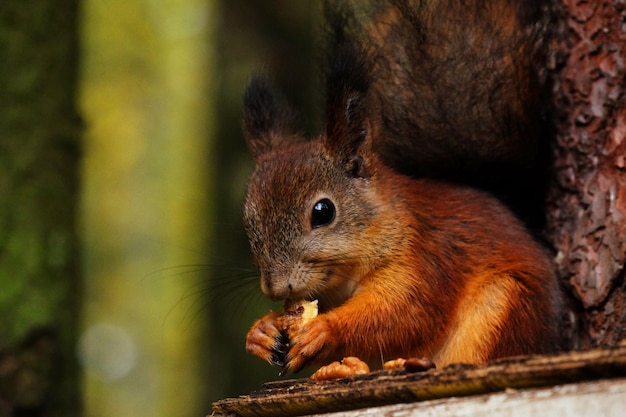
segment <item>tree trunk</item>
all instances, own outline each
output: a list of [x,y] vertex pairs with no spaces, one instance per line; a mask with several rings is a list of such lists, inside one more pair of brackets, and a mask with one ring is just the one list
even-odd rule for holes
[[555,149],[555,173],[549,201],[548,220],[548,235],[557,251],[557,262],[561,279],[570,296],[569,317],[572,347],[589,347],[614,344],[623,338],[626,331],[626,286],[623,269],[626,255],[626,96],[624,91],[626,75],[626,29],[624,25],[626,6],[623,1],[602,0],[594,2],[563,0],[559,49],[564,61],[563,66],[555,78],[555,106],[560,114],[556,121],[557,141]]
[[39,416],[70,416],[79,414],[78,373],[75,361],[75,346],[78,297],[78,268],[76,218],[80,126],[74,105],[76,78],[77,33],[76,28],[77,1],[73,0],[4,1],[0,5],[0,416],[20,415]]

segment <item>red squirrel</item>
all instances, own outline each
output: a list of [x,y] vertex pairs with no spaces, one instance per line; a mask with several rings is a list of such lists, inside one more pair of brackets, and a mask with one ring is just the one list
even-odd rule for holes
[[[522,169],[540,162],[539,98],[542,81],[538,63],[544,54],[540,39],[546,22],[539,4],[522,0],[424,1],[398,0],[379,6],[373,18],[362,27],[345,4],[326,7],[332,33],[326,72],[326,124],[321,135],[306,141],[294,128],[293,113],[274,92],[266,77],[254,76],[244,94],[244,134],[257,166],[250,179],[244,206],[244,223],[260,275],[262,292],[272,300],[319,300],[319,315],[305,322],[286,325],[285,312],[271,312],[255,323],[247,335],[246,350],[291,372],[310,364],[325,364],[351,355],[372,362],[403,357],[428,357],[440,367],[452,363],[482,363],[495,358],[519,354],[547,352],[557,349],[560,296],[550,256],[506,205],[492,195],[492,182],[479,191],[476,180],[487,178],[485,170],[500,166]],[[467,181],[458,173],[468,171]],[[447,72],[437,68],[448,64]]]

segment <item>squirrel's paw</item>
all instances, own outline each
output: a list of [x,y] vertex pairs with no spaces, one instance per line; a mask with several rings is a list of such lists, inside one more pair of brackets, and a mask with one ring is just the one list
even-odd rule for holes
[[246,338],[246,351],[263,359],[273,365],[281,367],[285,366],[286,355],[288,350],[288,338],[279,329],[282,327],[279,322],[281,318],[279,313],[271,312],[255,322],[249,331]]
[[333,336],[329,321],[322,315],[310,320],[305,324],[301,326],[292,326],[289,330],[289,339],[291,347],[286,357],[286,361],[285,366],[288,371],[296,372],[313,360],[322,361],[326,359],[324,352],[333,352],[334,348],[335,340]]

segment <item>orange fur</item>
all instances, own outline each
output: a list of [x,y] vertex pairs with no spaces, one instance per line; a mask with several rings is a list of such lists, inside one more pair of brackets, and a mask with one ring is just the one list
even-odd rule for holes
[[[295,326],[289,329],[290,349],[287,366],[295,371],[309,362],[326,363],[351,355],[373,362],[400,357],[429,357],[440,367],[454,362],[481,363],[499,356],[549,351],[555,348],[557,333],[558,296],[549,258],[514,216],[493,198],[479,191],[430,180],[413,180],[394,173],[376,162],[368,197],[375,207],[376,218],[355,241],[350,253],[362,255],[343,266],[342,274],[359,283],[352,295],[301,327]],[[247,347],[251,352],[268,359],[272,346],[259,350],[257,343],[249,338]],[[265,327],[277,317],[273,314],[259,321]]]

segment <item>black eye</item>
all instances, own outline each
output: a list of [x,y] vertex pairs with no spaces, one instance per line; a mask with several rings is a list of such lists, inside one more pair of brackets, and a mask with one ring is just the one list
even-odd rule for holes
[[324,198],[315,203],[313,207],[311,218],[311,227],[315,228],[327,225],[331,223],[334,220],[336,211],[334,205],[330,199]]

